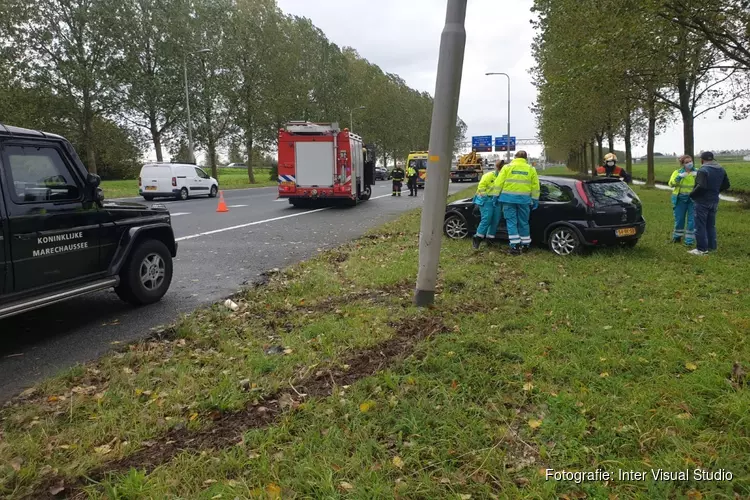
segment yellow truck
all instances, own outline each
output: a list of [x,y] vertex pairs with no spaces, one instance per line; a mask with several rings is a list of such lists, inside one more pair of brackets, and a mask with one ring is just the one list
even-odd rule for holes
[[473,151],[472,152],[462,156],[459,159],[456,167],[451,169],[450,178],[452,183],[465,181],[474,182],[478,182],[482,175],[482,167],[483,161],[480,155]]

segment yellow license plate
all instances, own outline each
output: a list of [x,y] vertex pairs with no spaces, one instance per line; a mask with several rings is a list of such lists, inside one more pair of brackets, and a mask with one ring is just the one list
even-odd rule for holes
[[637,234],[637,232],[636,228],[622,228],[624,229],[620,229],[616,230],[616,236],[619,237],[632,236]]
[[155,191],[157,189],[156,186],[147,186],[144,188],[148,191]]

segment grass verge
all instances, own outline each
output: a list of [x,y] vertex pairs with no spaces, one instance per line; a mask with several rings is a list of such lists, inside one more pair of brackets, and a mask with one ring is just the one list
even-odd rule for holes
[[[540,249],[518,259],[496,251],[473,253],[467,241],[444,242],[438,308],[426,311],[414,310],[409,303],[417,268],[418,213],[411,213],[356,242],[273,276],[267,285],[242,293],[236,313],[219,306],[192,314],[174,327],[92,364],[76,368],[24,394],[1,413],[0,495],[38,498],[59,491],[99,498],[368,497],[578,498],[747,497],[750,493],[749,391],[737,366],[748,366],[750,351],[746,338],[750,297],[742,270],[749,255],[745,241],[750,215],[733,204],[722,204],[719,215],[719,253],[703,258],[688,257],[684,248],[667,244],[671,222],[669,196],[663,192],[637,188],[646,208],[648,231],[637,248],[605,250],[564,260]],[[540,471],[647,470],[647,479],[598,482],[548,481]],[[733,481],[652,481],[650,469],[730,471]]]
[[[250,184],[248,178],[247,170],[243,169],[219,169],[219,181],[220,189],[225,190],[238,189],[254,187],[271,187],[277,185],[277,181],[268,179],[270,170],[266,168],[254,168],[256,183]],[[138,196],[138,179],[130,179],[128,180],[122,180],[102,181],[101,185],[106,199],[110,199],[134,197]]]

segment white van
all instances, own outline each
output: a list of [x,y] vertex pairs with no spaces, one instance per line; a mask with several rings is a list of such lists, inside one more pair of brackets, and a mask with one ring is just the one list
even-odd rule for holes
[[139,178],[139,193],[147,202],[159,197],[173,197],[179,200],[187,200],[190,196],[205,195],[211,198],[216,197],[218,193],[218,181],[209,175],[202,169],[194,165],[174,163],[152,163],[143,165]]

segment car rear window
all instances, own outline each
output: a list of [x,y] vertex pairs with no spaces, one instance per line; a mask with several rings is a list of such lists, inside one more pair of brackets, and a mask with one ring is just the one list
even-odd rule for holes
[[589,193],[595,206],[600,207],[628,204],[635,204],[639,205],[640,201],[636,194],[623,182],[591,182],[587,184]]
[[141,177],[152,177],[156,178],[167,177],[171,177],[171,169],[167,166],[144,166],[141,171]]

